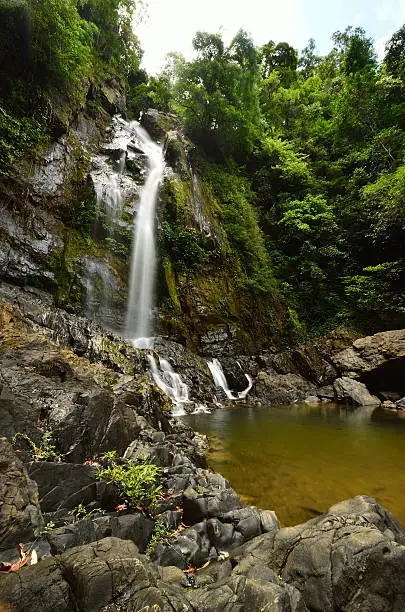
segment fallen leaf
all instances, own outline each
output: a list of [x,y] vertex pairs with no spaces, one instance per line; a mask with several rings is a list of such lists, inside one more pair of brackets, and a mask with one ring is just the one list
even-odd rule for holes
[[20,543],[18,546],[19,548],[19,559],[17,562],[13,563],[6,562],[0,563],[0,571],[8,573],[16,572],[26,565],[30,557],[30,551],[24,552],[24,545]]
[[125,504],[120,504],[115,507],[114,510],[118,512],[121,512],[127,510],[128,508],[127,504],[123,503]]

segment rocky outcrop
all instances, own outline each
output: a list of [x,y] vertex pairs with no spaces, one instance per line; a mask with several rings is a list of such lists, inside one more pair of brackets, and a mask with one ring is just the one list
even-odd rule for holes
[[336,403],[345,403],[352,404],[359,406],[380,405],[380,400],[375,396],[371,395],[365,385],[357,381],[347,377],[343,377],[335,380],[333,385]]
[[[402,611],[405,598],[405,534],[398,522],[372,499],[362,496],[339,503],[329,509],[328,513],[299,526],[281,529],[275,528],[254,537],[231,553],[229,558],[212,560],[199,570],[185,573],[173,566],[157,567],[140,554],[134,541],[110,536],[57,553],[16,574],[0,575],[1,603],[16,606],[18,610],[67,610],[91,610],[118,609],[131,612],[143,609],[178,610],[205,612],[218,612],[223,609],[235,612],[248,609],[257,612],[265,608],[285,612],[331,612],[338,610]],[[227,516],[227,526],[236,525],[248,519],[253,535],[258,528],[252,528],[255,515],[244,509]],[[211,531],[218,534],[215,524],[210,522]],[[196,536],[200,527],[195,525]],[[200,541],[195,537],[194,546]]]
[[14,451],[9,441],[2,437],[0,441],[0,549],[15,547],[21,542],[33,539],[35,532],[43,526],[43,520],[38,501],[38,489],[36,483],[28,477],[27,471],[21,462],[15,455]]
[[240,549],[235,555],[236,566],[232,573],[245,575],[258,567],[274,571],[289,584],[294,585],[300,592],[308,608],[318,612],[331,612],[335,610],[371,610],[377,612],[402,610],[405,599],[405,580],[398,577],[404,575],[405,555],[405,532],[393,516],[378,505],[374,499],[362,496],[335,505],[324,515],[299,526],[282,529],[276,532],[260,536]]
[[308,396],[312,396],[316,394],[316,387],[311,383],[298,374],[267,374],[264,372],[260,372],[254,387],[254,395],[262,404],[278,404],[293,403],[304,400]]
[[333,361],[341,372],[353,372],[360,374],[374,370],[383,365],[389,361],[399,359],[405,357],[405,330],[392,330],[357,339],[350,348],[338,353],[333,356]]
[[359,378],[363,382],[374,392],[384,392],[395,391],[401,395],[405,395],[405,330],[391,330],[356,340],[351,347],[334,355],[333,362],[341,373],[354,378]]

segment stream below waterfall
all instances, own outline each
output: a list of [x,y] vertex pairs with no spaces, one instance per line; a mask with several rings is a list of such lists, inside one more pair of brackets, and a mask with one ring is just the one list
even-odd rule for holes
[[283,526],[298,524],[324,512],[336,502],[361,494],[368,494],[389,510],[405,525],[405,417],[404,413],[391,413],[374,407],[350,408],[328,404],[313,406],[302,404],[269,407],[235,406],[220,410],[209,415],[199,414],[183,417],[184,421],[195,430],[208,435],[210,442],[209,464],[211,468],[225,476],[247,504],[275,510]]

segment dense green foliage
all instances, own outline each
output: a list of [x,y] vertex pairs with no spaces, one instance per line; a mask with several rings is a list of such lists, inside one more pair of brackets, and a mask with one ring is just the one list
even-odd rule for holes
[[385,59],[379,64],[375,55],[372,42],[361,27],[334,33],[332,51],[325,57],[318,57],[313,39],[300,54],[286,43],[270,42],[257,50],[244,31],[240,31],[227,49],[219,34],[197,33],[194,39],[196,58],[188,62],[178,55],[171,55],[166,69],[160,78],[165,87],[164,102],[182,117],[188,132],[209,160],[199,168],[200,176],[209,183],[219,203],[219,217],[235,258],[255,290],[272,291],[274,277],[311,332],[319,333],[348,321],[370,331],[405,324],[405,258],[403,248],[405,236],[405,25],[387,42]]
[[138,70],[141,53],[137,39],[133,32],[132,23],[137,4],[135,0],[29,0],[0,0],[0,156],[1,174],[7,177],[15,159],[29,151],[32,156],[45,145],[48,136],[54,136],[67,127],[63,122],[63,113],[58,112],[58,108],[85,102],[91,82],[96,87],[109,78],[122,79],[128,82]]

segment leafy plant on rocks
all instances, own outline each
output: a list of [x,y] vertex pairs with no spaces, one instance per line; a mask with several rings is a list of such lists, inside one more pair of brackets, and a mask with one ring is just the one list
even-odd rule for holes
[[43,434],[39,445],[36,445],[30,437],[26,434],[19,432],[12,437],[11,441],[16,450],[28,450],[33,461],[49,461],[62,462],[62,455],[57,452],[55,445],[51,444],[52,435],[50,431],[45,431]]
[[77,507],[75,511],[75,518],[74,522],[77,522],[94,516],[95,515],[100,515],[104,514],[104,511],[100,508],[95,508],[88,510],[84,505],[80,503]]
[[175,533],[163,520],[159,519],[155,522],[153,534],[148,544],[146,551],[147,556],[151,556],[155,550],[159,542],[160,542],[171,536]]
[[122,498],[127,501],[130,506],[135,507],[147,507],[156,502],[159,498],[162,487],[160,483],[161,469],[150,460],[146,459],[141,459],[136,463],[132,462],[122,465],[112,460],[108,467],[99,469],[97,475],[98,480],[103,480],[109,484],[114,484],[119,488]]

